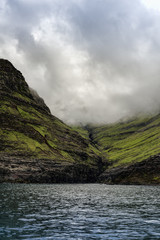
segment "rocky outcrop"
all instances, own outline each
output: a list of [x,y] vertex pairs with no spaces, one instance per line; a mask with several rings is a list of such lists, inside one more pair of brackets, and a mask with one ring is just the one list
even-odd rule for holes
[[30,104],[31,105],[36,108],[40,108],[46,112],[46,113],[50,114],[50,110],[49,109],[44,102],[42,98],[40,98],[38,94],[32,89],[30,89],[23,76],[21,72],[16,69],[8,60],[0,59],[0,98],[2,101],[5,97],[9,97],[13,99],[18,102],[22,101]]
[[30,91],[31,95],[32,95],[33,99],[37,104],[38,105],[42,107],[43,109],[47,110],[48,113],[50,113],[50,111],[48,107],[46,105],[44,101],[38,94],[34,89],[30,88],[29,87]]
[[89,140],[85,139],[81,136],[78,133],[51,114],[49,109],[44,102],[35,91],[30,89],[21,73],[7,60],[0,59],[0,137],[0,181],[19,182],[39,182],[43,183],[68,182],[95,182],[101,171],[101,158],[96,148],[90,144]]
[[36,183],[93,183],[97,181],[97,176],[100,174],[95,163],[95,166],[88,165],[84,163],[74,163],[67,162],[64,158],[64,160],[60,162],[47,159],[41,159],[31,158],[28,156],[10,156],[7,154],[0,154],[0,182],[5,182]]
[[16,92],[24,95],[32,99],[32,96],[29,90],[29,88],[22,75],[20,71],[16,70],[14,67],[8,60],[0,59],[0,90],[5,92],[8,93]]
[[148,159],[141,162],[136,163],[129,166],[123,167],[117,167],[110,169],[108,169],[103,173],[99,176],[98,181],[101,182],[109,184],[160,184],[160,155],[155,155],[157,156],[152,156]]

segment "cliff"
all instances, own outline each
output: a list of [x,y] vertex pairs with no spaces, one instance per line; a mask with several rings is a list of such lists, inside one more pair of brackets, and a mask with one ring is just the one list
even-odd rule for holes
[[51,114],[49,109],[43,101],[34,90],[30,89],[21,73],[8,61],[0,58],[0,181],[13,182],[44,182],[48,183],[67,182],[95,182],[101,171],[102,165],[100,153],[95,147],[90,144],[89,140],[85,139],[78,133]]
[[87,126],[83,128],[79,127],[72,128],[51,114],[43,99],[32,89],[29,87],[21,73],[7,60],[0,59],[0,182],[53,183],[83,183],[100,182],[110,184],[160,184],[160,114],[137,117],[126,121],[100,126]]
[[141,116],[124,121],[112,124],[96,127],[92,127],[88,128],[93,142],[94,142],[101,152],[104,159],[106,159],[107,166],[105,170],[99,177],[99,181],[112,184],[160,184],[160,114],[151,115]]

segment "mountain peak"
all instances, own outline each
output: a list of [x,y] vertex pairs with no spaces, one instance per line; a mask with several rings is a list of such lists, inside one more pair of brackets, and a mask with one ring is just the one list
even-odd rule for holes
[[30,98],[32,98],[32,96],[29,89],[28,84],[26,83],[24,78],[20,71],[17,70],[9,61],[4,59],[0,59],[0,90],[3,91],[7,92],[11,94],[14,92],[16,92],[24,95]]
[[41,97],[37,94],[35,90],[31,89],[26,82],[25,79],[20,71],[15,68],[12,64],[12,63],[5,59],[0,59],[0,89],[1,95],[4,94],[8,94],[11,96],[19,98],[24,101],[26,98],[26,97],[33,103],[38,105],[50,114],[50,110],[49,109],[46,105]]
[[0,59],[0,137],[0,181],[23,182],[93,182],[99,174],[101,170],[101,159],[99,151],[90,144],[90,142],[50,113],[49,109],[44,102],[34,90],[29,87],[20,71],[19,71],[7,60]]

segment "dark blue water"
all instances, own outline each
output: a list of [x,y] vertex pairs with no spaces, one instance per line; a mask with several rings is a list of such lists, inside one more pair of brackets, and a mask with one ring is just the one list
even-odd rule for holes
[[111,186],[96,184],[66,184],[43,185],[33,184],[29,185],[23,184],[0,184],[0,240],[33,239],[38,240],[42,239],[46,240],[51,239],[69,240],[74,239],[80,240],[101,239],[120,239],[127,240],[132,239],[136,240],[147,239],[160,239],[160,187],[138,186]]

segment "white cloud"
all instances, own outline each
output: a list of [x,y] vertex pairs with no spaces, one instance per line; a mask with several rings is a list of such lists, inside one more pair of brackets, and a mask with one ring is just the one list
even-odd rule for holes
[[160,102],[159,93],[160,83],[159,79],[160,47],[160,35],[159,24],[160,18],[159,14],[151,9],[149,10],[138,0],[133,1],[127,0],[94,0],[90,1],[86,0],[53,0],[30,1],[26,0],[4,1],[0,9],[0,15],[3,19],[0,23],[0,40],[1,46],[0,51],[1,57],[9,59],[17,68],[21,70],[30,86],[36,90],[45,100],[51,109],[52,113],[65,121],[74,123],[79,122],[85,123],[90,122],[108,122],[113,121],[134,113],[152,111],[159,109]]
[[144,5],[149,9],[153,9],[157,11],[160,11],[160,1],[158,0],[141,0]]

